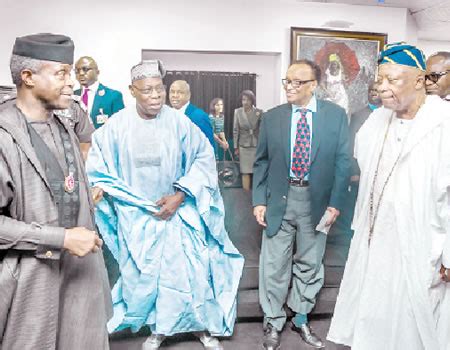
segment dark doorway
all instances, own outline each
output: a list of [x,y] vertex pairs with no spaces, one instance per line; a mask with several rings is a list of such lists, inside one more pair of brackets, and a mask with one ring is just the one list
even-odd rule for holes
[[251,90],[256,93],[256,74],[251,73],[231,72],[195,71],[173,71],[168,70],[164,79],[164,82],[168,90],[172,82],[176,80],[185,80],[189,83],[191,90],[191,102],[201,108],[209,114],[209,107],[210,101],[216,97],[222,98],[224,102],[225,135],[230,142],[232,138],[234,109],[241,107],[241,101],[239,101],[239,95],[244,90]]

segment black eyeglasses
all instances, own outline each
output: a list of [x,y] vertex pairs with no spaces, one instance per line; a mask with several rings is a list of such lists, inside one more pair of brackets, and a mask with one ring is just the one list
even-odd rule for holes
[[437,72],[433,72],[429,74],[426,74],[425,77],[426,80],[429,80],[434,83],[437,83],[439,79],[443,76],[444,76],[450,72],[450,70],[445,70],[447,71]]
[[299,88],[303,85],[307,84],[307,83],[315,81],[315,79],[305,80],[298,80],[282,79],[281,81],[283,86],[286,87],[287,87],[290,83],[293,88]]
[[94,69],[95,68],[85,67],[80,67],[82,68],[78,68],[74,69],[75,74],[80,74],[82,71],[85,75],[86,74],[90,71]]
[[142,89],[139,88],[134,85],[132,85],[133,88],[137,90],[143,95],[150,95],[155,91],[158,93],[160,93],[164,91],[166,87],[164,86],[166,85],[160,85],[155,87],[151,87]]

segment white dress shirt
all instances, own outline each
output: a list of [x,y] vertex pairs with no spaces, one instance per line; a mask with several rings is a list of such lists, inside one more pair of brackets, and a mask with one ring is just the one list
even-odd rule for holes
[[[97,91],[99,87],[99,82],[97,81],[91,85],[87,87],[89,89],[88,94],[88,103],[87,110],[90,116],[92,109],[94,100],[97,93]],[[83,85],[81,93],[81,97],[83,96],[86,88]]]

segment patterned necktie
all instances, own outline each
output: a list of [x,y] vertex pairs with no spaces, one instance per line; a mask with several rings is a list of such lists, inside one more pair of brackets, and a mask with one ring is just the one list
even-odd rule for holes
[[87,108],[88,106],[88,93],[89,89],[87,88],[86,87],[82,96],[82,101]]
[[297,178],[303,179],[309,171],[310,161],[310,137],[311,139],[310,129],[306,117],[308,110],[304,109],[297,109],[296,112],[300,111],[300,118],[297,124],[297,128],[295,141],[293,149],[291,170]]

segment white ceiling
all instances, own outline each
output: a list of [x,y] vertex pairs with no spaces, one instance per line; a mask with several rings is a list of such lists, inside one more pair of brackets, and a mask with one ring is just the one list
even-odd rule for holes
[[418,38],[424,40],[443,40],[450,41],[450,0],[365,0],[306,0],[312,2],[333,3],[337,3],[354,5],[381,6],[403,8],[408,8],[416,22],[418,30]]

